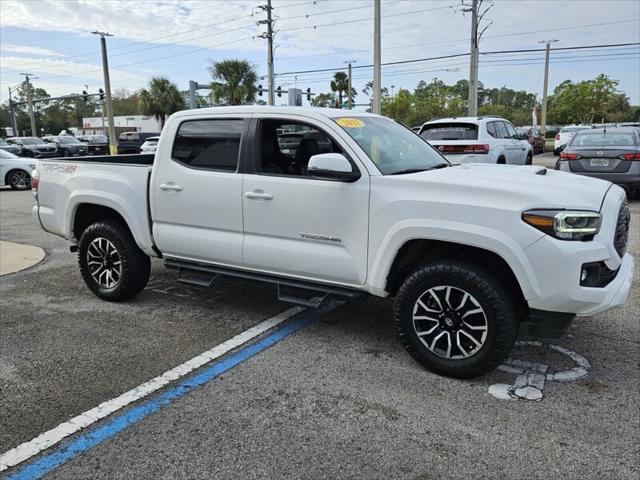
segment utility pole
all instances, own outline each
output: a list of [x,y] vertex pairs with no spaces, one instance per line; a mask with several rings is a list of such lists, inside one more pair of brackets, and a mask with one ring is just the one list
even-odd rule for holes
[[25,79],[24,86],[25,84],[28,106],[28,110],[30,121],[32,136],[38,136],[36,128],[35,117],[33,109],[33,102],[32,104],[33,96],[32,87],[29,76],[34,74],[26,73],[20,73],[20,75],[25,75]]
[[372,112],[376,114],[381,114],[381,0],[374,0],[374,70],[373,87]]
[[471,13],[472,20],[471,21],[470,68],[469,78],[468,109],[468,114],[471,118],[477,116],[477,89],[478,67],[478,40],[477,29],[478,27],[477,0],[472,0]]
[[113,35],[111,33],[95,31],[91,33],[101,36],[101,48],[105,89],[105,93],[109,138],[109,147],[111,155],[117,155],[117,145],[114,121],[113,109],[111,92],[109,71],[106,44],[106,37]]
[[544,137],[546,127],[547,105],[548,79],[548,75],[550,52],[550,44],[559,41],[556,39],[551,39],[538,42],[539,43],[546,43],[544,75],[543,92],[542,107],[540,127],[540,134]]
[[268,43],[268,61],[267,59],[268,67],[268,80],[269,84],[268,91],[268,105],[274,105],[275,90],[274,77],[273,46],[273,41],[274,35],[273,26],[272,9],[271,0],[267,0],[266,5],[260,5],[259,8],[267,13],[267,19],[256,22],[258,25],[263,24],[267,24],[267,32],[263,32],[258,38],[262,38],[267,39]]
[[477,116],[478,108],[478,82],[479,52],[479,43],[482,36],[487,29],[492,25],[493,21],[488,24],[478,33],[479,27],[486,13],[492,8],[493,4],[491,4],[480,13],[479,11],[484,0],[472,0],[471,5],[463,4],[469,8],[461,10],[466,13],[471,12],[470,64],[468,102],[468,115],[472,117]]
[[349,109],[353,109],[352,83],[352,63],[356,63],[355,59],[344,62],[348,64],[348,101]]
[[9,104],[11,120],[11,123],[13,131],[13,135],[16,136],[18,135],[17,128],[16,113],[12,98],[12,88],[8,86],[9,94]]

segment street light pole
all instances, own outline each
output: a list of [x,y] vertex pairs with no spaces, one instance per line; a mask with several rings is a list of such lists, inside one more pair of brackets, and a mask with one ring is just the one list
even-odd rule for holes
[[470,59],[469,87],[468,98],[468,114],[471,118],[477,116],[477,89],[478,67],[478,0],[473,0],[471,8],[471,30]]
[[348,64],[348,101],[349,109],[353,109],[353,105],[352,84],[352,63],[356,63],[355,59],[344,62]]
[[542,107],[540,127],[540,134],[544,137],[546,127],[547,105],[548,81],[548,75],[550,52],[550,44],[558,41],[557,38],[538,42],[539,43],[546,43],[544,75],[543,92]]
[[381,0],[374,0],[374,70],[373,87],[372,112],[376,114],[381,114]]
[[109,71],[106,44],[106,36],[113,36],[106,32],[93,31],[92,33],[100,36],[101,40],[101,48],[105,89],[105,94],[107,115],[109,138],[109,143],[110,155],[117,155],[117,146],[114,121],[113,109],[111,92]]
[[12,88],[8,86],[9,94],[9,104],[11,120],[11,123],[13,131],[13,135],[16,136],[18,135],[17,126],[16,115],[15,106],[13,105],[12,92]]

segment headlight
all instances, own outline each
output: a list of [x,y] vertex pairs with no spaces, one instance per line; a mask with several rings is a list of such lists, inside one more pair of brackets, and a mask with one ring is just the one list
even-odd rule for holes
[[526,223],[542,231],[559,239],[566,240],[582,240],[593,236],[598,233],[601,222],[601,213],[590,211],[545,210],[531,210],[523,213],[522,218]]

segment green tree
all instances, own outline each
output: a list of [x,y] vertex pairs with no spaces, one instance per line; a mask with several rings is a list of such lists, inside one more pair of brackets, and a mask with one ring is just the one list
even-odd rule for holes
[[311,105],[317,107],[323,107],[328,108],[336,106],[336,98],[335,94],[331,93],[321,93],[314,96],[311,100]]
[[414,104],[414,97],[409,90],[404,89],[400,89],[394,97],[383,97],[381,104],[382,114],[408,126],[411,126],[413,122]]
[[176,85],[166,78],[160,77],[153,77],[149,83],[148,89],[142,89],[139,94],[140,107],[143,114],[154,116],[161,124],[161,128],[163,128],[167,116],[185,108],[184,101]]
[[[349,78],[345,72],[335,72],[333,78],[333,79],[330,83],[330,88],[332,92],[337,93],[338,96],[336,106],[340,109],[343,105],[343,95],[348,95],[349,85]],[[355,97],[357,95],[357,91],[352,87],[351,92],[352,97]]]
[[133,93],[125,89],[116,89],[112,94],[112,107],[113,105],[114,116],[125,116],[138,115],[142,113],[140,105],[140,99],[138,93]]
[[256,84],[257,78],[256,72],[250,63],[246,60],[231,59],[218,62],[213,62],[209,70],[214,80],[211,85],[212,91],[211,95],[215,103],[225,103],[231,105],[237,105],[254,103],[256,98],[257,88]]

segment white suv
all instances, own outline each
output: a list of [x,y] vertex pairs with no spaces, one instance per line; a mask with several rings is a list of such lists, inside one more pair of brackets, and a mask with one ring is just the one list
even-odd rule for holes
[[461,117],[443,118],[427,122],[420,128],[419,135],[440,151],[453,163],[492,163],[501,164],[532,165],[533,152],[530,143],[522,135],[518,134],[510,122],[500,117],[492,116],[482,116],[480,117]]
[[559,155],[566,146],[571,140],[576,133],[583,130],[587,130],[591,127],[585,126],[564,126],[556,135],[554,141],[554,154]]

